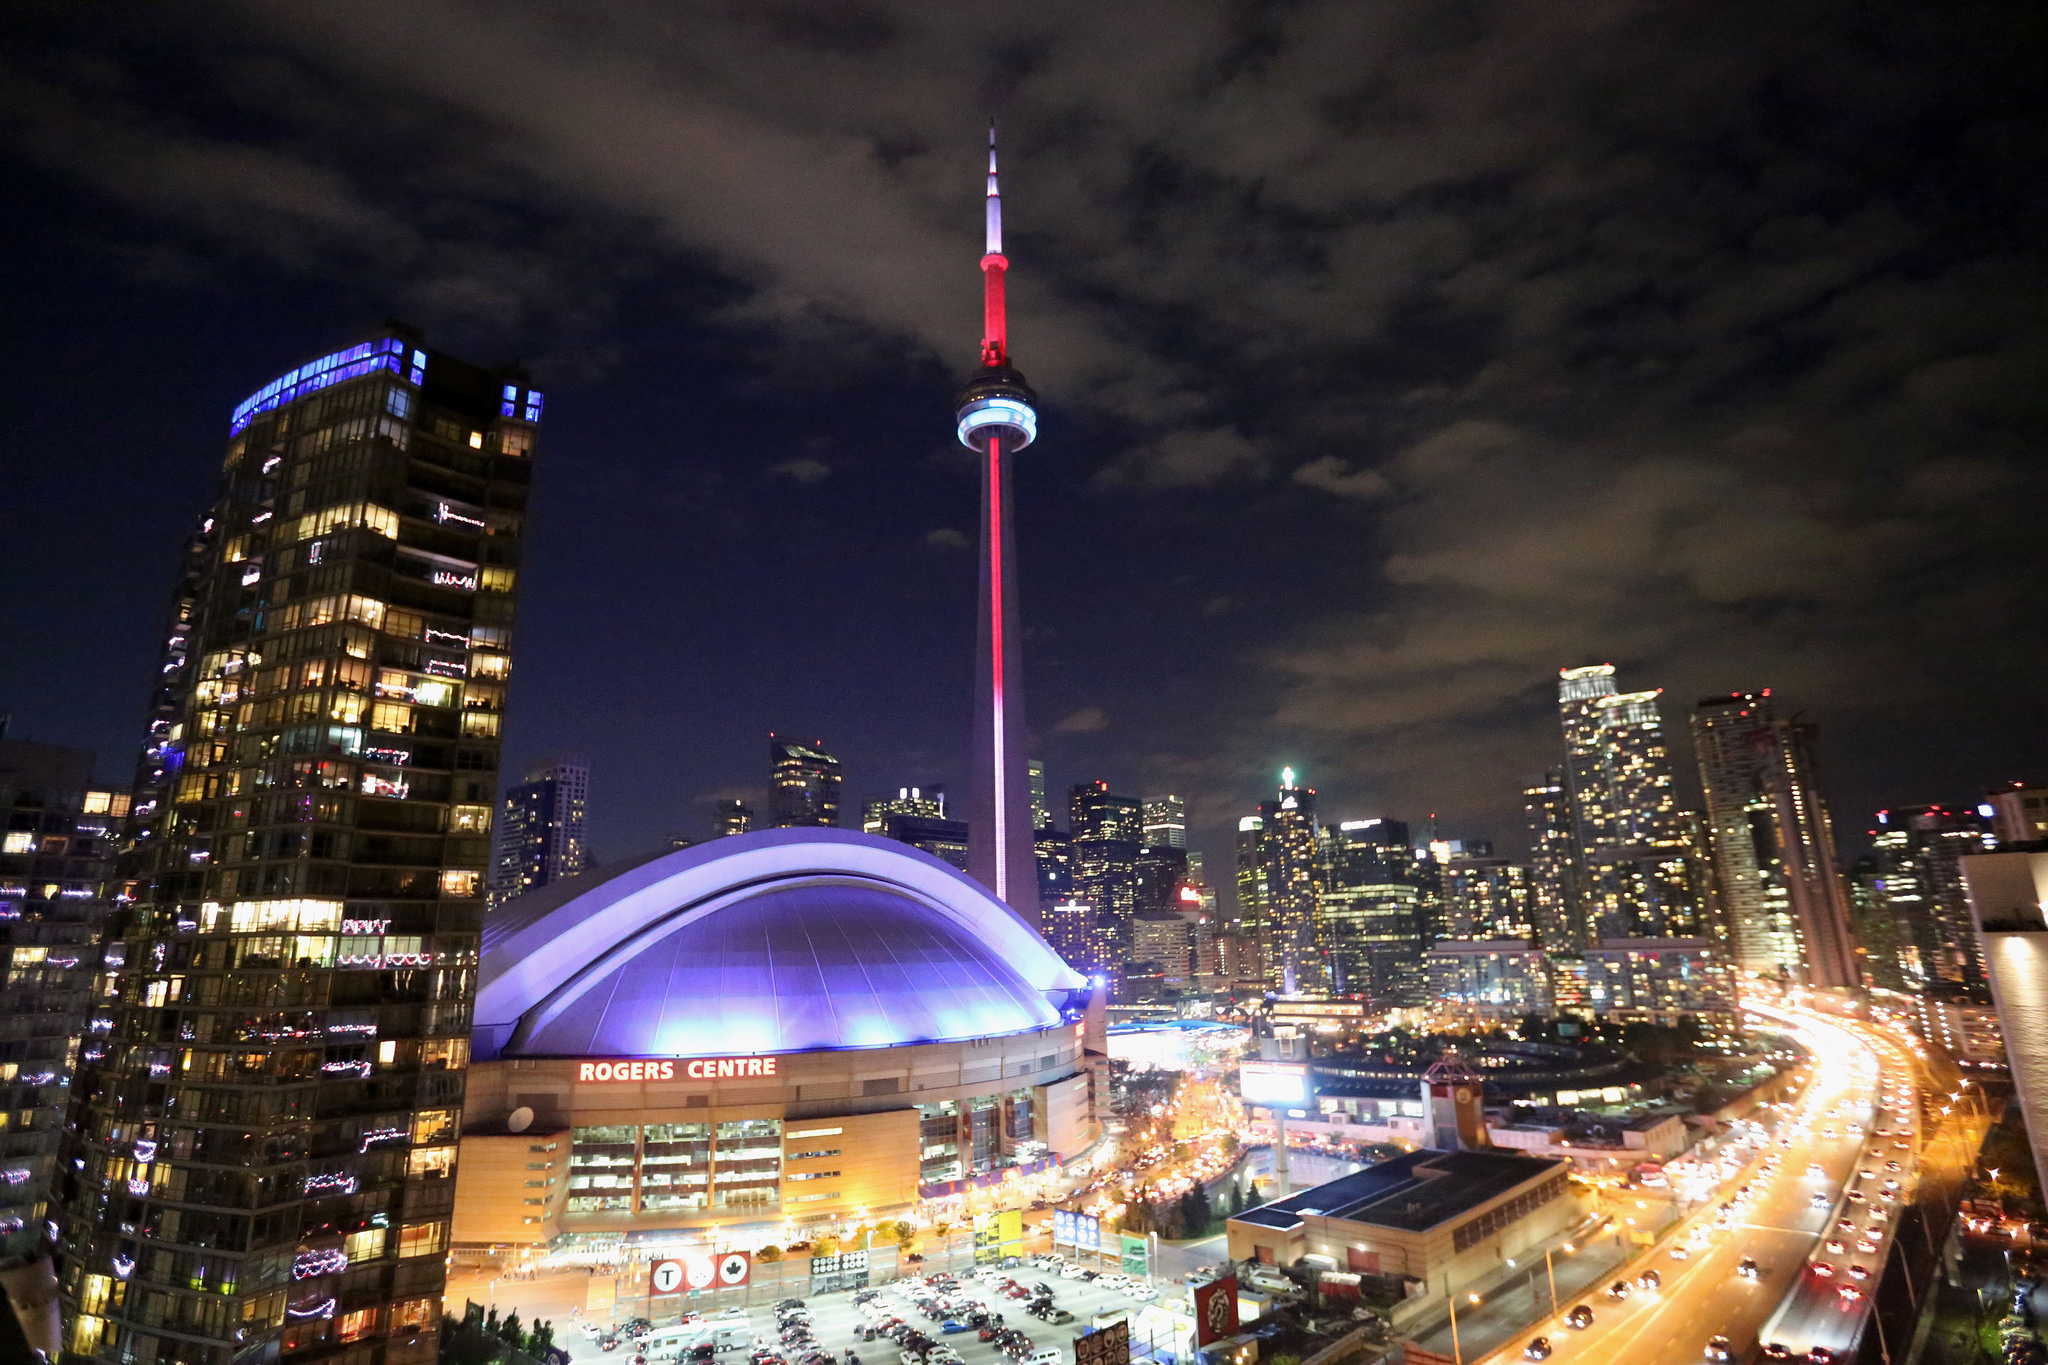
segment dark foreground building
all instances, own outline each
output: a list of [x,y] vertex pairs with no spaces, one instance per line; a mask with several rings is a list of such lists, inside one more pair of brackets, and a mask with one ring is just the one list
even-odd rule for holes
[[450,1217],[526,491],[542,397],[519,371],[482,369],[436,353],[396,330],[284,374],[234,410],[219,496],[185,551],[124,858],[130,899],[108,922],[94,1012],[81,1044],[59,1216],[67,1359],[212,1365],[273,1359],[420,1362],[434,1357]]

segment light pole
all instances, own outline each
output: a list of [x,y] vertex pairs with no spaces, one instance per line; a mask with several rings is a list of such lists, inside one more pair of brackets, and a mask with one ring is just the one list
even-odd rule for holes
[[[1448,1296],[1450,1312],[1450,1323],[1454,1353],[1454,1365],[1463,1365],[1461,1348],[1456,1321],[1455,1296]],[[1478,1305],[1482,1298],[1476,1293],[1472,1293],[1467,1296],[1471,1304]]]

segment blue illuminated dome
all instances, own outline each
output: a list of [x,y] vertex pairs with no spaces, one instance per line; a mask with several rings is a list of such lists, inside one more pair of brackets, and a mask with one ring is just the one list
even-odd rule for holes
[[907,845],[847,830],[771,830],[717,840],[613,871],[576,877],[509,902],[486,918],[473,1051],[479,1061],[497,1057],[685,1057],[881,1047],[1015,1034],[1056,1026],[1077,1016],[1087,985],[1022,918],[945,862]]

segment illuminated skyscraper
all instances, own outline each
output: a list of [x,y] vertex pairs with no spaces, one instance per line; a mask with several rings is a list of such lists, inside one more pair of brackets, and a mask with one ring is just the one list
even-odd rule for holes
[[1096,962],[1111,969],[1129,960],[1132,926],[1139,907],[1138,862],[1143,847],[1141,805],[1137,799],[1111,792],[1103,780],[1075,784],[1070,791],[1072,897],[1092,907]]
[[946,818],[945,793],[943,787],[925,788],[904,787],[893,797],[880,798],[866,802],[863,808],[861,829],[870,834],[884,834],[886,822],[891,816],[907,816],[925,819],[942,820]]
[[1605,664],[1560,670],[1559,705],[1566,752],[1566,780],[1571,799],[1574,843],[1578,850],[1612,842],[1608,784],[1599,700],[1618,694],[1614,666]]
[[1042,830],[1052,825],[1052,818],[1047,799],[1046,777],[1043,760],[1031,759],[1027,761],[1027,780],[1029,785],[1033,830]]
[[1366,997],[1377,1008],[1421,1005],[1425,992],[1424,955],[1429,947],[1420,885],[1405,823],[1372,818],[1325,826],[1319,833],[1320,885],[1318,894],[1321,938],[1333,993]]
[[973,833],[970,867],[973,876],[1036,925],[1038,887],[1033,842],[1036,819],[1029,802],[1017,565],[1012,508],[1011,457],[1031,444],[1036,435],[1035,396],[1009,358],[1004,284],[1008,263],[1004,255],[994,130],[991,123],[985,200],[984,327],[978,366],[957,395],[957,438],[977,455],[982,473],[980,528],[981,549],[973,775],[966,814]]
[[[1820,792],[1815,729],[1810,725],[1778,719],[1768,689],[1704,699],[1692,714],[1692,735],[1706,803],[1715,871],[1737,965],[1750,972],[1788,971],[1812,985],[1843,987],[1862,983],[1850,927],[1851,905],[1837,859],[1831,820]],[[1967,937],[1967,908],[1963,908],[1961,932]]]
[[187,1363],[348,1358],[398,1365],[435,1359],[523,523],[541,396],[517,370],[485,370],[430,351],[397,330],[287,372],[233,410],[218,498],[186,556],[129,831],[137,898],[107,924],[94,1020],[81,1042],[59,1217],[70,1358]]
[[1977,986],[1984,981],[1979,939],[1970,928],[1968,897],[1960,859],[1994,850],[1998,846],[1987,819],[1973,811],[1935,806],[1919,806],[1879,812],[1872,838],[1878,866],[1877,884],[1900,928],[1904,942],[1901,949],[1908,977],[1917,989],[1938,984]]
[[[59,1168],[59,1139],[63,1130],[72,1072],[71,1050],[94,1006],[95,946],[112,906],[114,855],[130,794],[93,789],[94,754],[84,749],[0,739],[0,944],[0,968],[7,986],[0,1019],[0,1167],[0,1268],[40,1254]],[[10,1310],[0,1305],[0,1343],[13,1326]]]
[[1562,771],[1552,771],[1525,787],[1523,792],[1530,843],[1530,912],[1539,945],[1552,952],[1585,947],[1585,927],[1577,909],[1576,860],[1570,799]]
[[782,739],[771,733],[769,749],[770,765],[769,787],[771,828],[836,827],[839,821],[842,776],[839,761],[822,751],[822,744],[809,745]]
[[1659,690],[1608,695],[1596,699],[1589,705],[1598,725],[1597,740],[1606,789],[1603,805],[1606,821],[1600,838],[1586,841],[1587,849],[1600,844],[1634,844],[1667,845],[1680,841],[1673,770],[1658,705]]
[[1143,842],[1147,848],[1171,848],[1185,851],[1188,847],[1186,803],[1184,799],[1173,794],[1149,799],[1143,803]]
[[586,868],[589,855],[586,832],[589,768],[587,760],[576,758],[546,761],[528,772],[524,781],[509,788],[499,803],[488,895],[493,906],[522,893],[548,884]]
[[[1260,891],[1269,984],[1288,992],[1326,989],[1327,979],[1319,931],[1320,919],[1317,897],[1319,878],[1314,790],[1297,784],[1293,769],[1284,769],[1276,797],[1260,804],[1256,827],[1248,830],[1241,824],[1240,845],[1242,859],[1247,834],[1251,835],[1250,850],[1256,865],[1254,880]],[[1245,875],[1241,861],[1241,896]]]

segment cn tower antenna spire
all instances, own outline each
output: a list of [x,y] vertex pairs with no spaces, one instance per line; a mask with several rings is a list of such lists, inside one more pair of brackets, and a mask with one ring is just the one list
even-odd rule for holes
[[1030,445],[1036,434],[1035,396],[1008,358],[1005,283],[1008,261],[1002,250],[1001,197],[998,183],[994,120],[990,120],[985,205],[985,250],[980,262],[984,283],[984,329],[978,367],[959,394],[956,431],[960,442],[978,455],[982,466],[981,563],[973,782],[970,792],[970,872],[998,897],[1035,924],[1038,919],[1038,884],[1026,778],[1026,743],[1020,670],[1021,648],[1011,510],[1010,456]]

